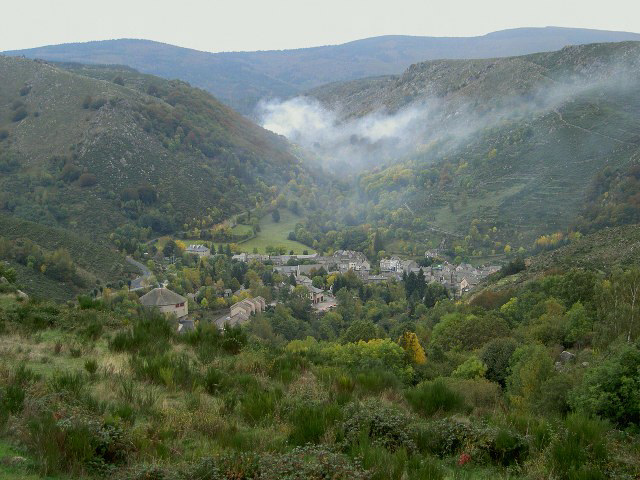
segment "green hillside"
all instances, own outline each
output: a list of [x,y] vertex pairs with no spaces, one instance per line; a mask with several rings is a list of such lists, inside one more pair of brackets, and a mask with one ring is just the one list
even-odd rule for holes
[[557,52],[501,59],[426,62],[414,65],[399,77],[378,78],[353,84],[332,85],[309,93],[331,108],[339,105],[345,118],[357,118],[374,111],[392,113],[428,100],[439,106],[426,121],[429,127],[408,154],[401,151],[384,166],[377,166],[359,175],[360,195],[352,208],[360,209],[366,220],[389,228],[390,232],[407,231],[417,241],[436,246],[444,236],[465,255],[484,255],[502,252],[506,245],[529,248],[538,236],[566,230],[583,211],[591,183],[606,168],[624,168],[640,160],[640,83],[637,79],[640,68],[640,44],[630,42],[569,47]]
[[95,237],[106,235],[126,222],[161,233],[184,228],[184,224],[206,218],[211,224],[273,195],[272,187],[283,185],[303,170],[298,159],[289,153],[287,143],[281,138],[267,132],[218,102],[205,92],[190,87],[185,83],[141,75],[131,69],[71,66],[67,69],[36,61],[0,56],[0,167],[3,172],[0,182],[0,209],[15,216],[44,224],[76,230]]

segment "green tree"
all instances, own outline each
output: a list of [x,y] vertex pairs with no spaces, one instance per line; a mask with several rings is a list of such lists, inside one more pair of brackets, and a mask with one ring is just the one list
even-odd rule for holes
[[622,345],[615,350],[613,355],[597,366],[588,370],[585,374],[582,384],[574,391],[571,397],[571,404],[577,409],[591,415],[595,415],[613,421],[622,427],[626,427],[631,425],[640,426],[640,350],[637,345]]
[[272,220],[277,223],[280,221],[280,213],[278,209],[274,209],[272,212]]

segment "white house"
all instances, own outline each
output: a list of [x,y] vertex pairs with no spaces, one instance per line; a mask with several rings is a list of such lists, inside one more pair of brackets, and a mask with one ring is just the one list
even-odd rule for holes
[[174,315],[178,318],[185,317],[188,313],[188,303],[186,298],[166,288],[156,288],[139,298],[141,303],[141,304],[148,307],[156,307],[163,313],[169,315]]
[[204,257],[208,257],[212,254],[211,253],[209,248],[203,245],[199,244],[195,244],[193,245],[189,245],[186,249],[186,253],[197,255],[197,256],[202,258]]

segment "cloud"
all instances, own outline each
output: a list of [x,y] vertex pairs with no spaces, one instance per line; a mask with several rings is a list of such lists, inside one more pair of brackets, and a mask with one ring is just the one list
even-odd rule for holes
[[613,88],[629,87],[628,76],[618,68],[608,69],[609,75],[597,75],[590,78],[575,78],[545,83],[520,94],[503,95],[498,90],[481,102],[476,98],[458,97],[454,99],[427,98],[413,103],[394,113],[378,111],[356,118],[343,118],[340,112],[326,108],[316,99],[309,97],[297,97],[289,100],[263,102],[258,106],[256,116],[263,127],[284,136],[313,154],[324,165],[342,172],[353,171],[400,160],[425,149],[426,145],[438,144],[440,154],[452,149],[481,131],[509,122],[531,120],[540,115],[553,114],[566,103],[596,89],[601,93]]

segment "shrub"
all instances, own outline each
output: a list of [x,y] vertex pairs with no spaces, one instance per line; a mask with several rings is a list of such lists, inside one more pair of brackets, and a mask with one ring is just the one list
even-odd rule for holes
[[125,460],[131,445],[121,428],[117,426],[82,417],[69,417],[57,419],[50,412],[42,411],[31,417],[27,423],[27,445],[34,455],[40,471],[44,476],[60,472],[66,472],[82,476],[89,470],[105,471],[105,465],[119,463]]
[[[297,447],[285,453],[228,453],[215,457],[204,458],[184,468],[178,478],[185,479],[214,480],[239,479],[298,479],[319,480],[330,479],[341,480],[363,480],[370,479],[370,474],[363,469],[359,463],[355,463],[345,455],[336,452],[324,446],[316,446],[309,445],[302,447]],[[136,477],[138,479],[153,480],[157,478],[165,480],[164,476],[156,477],[147,475]]]
[[450,417],[432,421],[425,426],[419,429],[416,436],[416,442],[420,451],[436,455],[443,457],[455,454],[463,447],[473,442],[477,435],[477,432],[471,423],[454,417]]
[[125,83],[123,77],[119,75],[113,79],[113,83],[117,84],[118,85],[124,86]]
[[170,323],[163,315],[156,311],[150,310],[141,310],[130,329],[118,332],[109,342],[109,348],[114,351],[124,351],[138,354],[144,356],[166,351],[169,346],[169,341],[173,336],[174,332]]
[[206,372],[203,379],[203,384],[205,391],[211,395],[215,395],[217,393],[222,389],[225,379],[224,373],[217,369],[213,367],[209,367]]
[[509,362],[517,346],[515,340],[508,338],[497,338],[486,344],[480,358],[487,368],[485,375],[487,379],[499,383],[502,387],[506,387],[506,379],[508,375]]
[[640,368],[640,348],[633,345],[623,345],[611,357],[598,366],[588,370],[585,374],[582,385],[573,392],[571,402],[574,407],[590,415],[596,415],[614,422],[623,427],[631,425],[640,426],[640,379],[638,375]]
[[471,356],[460,365],[456,369],[451,376],[455,377],[468,379],[479,378],[484,376],[486,372],[487,368],[481,360],[474,356]]
[[78,185],[81,187],[88,187],[93,186],[97,184],[97,178],[94,174],[88,173],[84,173],[79,176],[78,181]]
[[272,415],[275,410],[278,401],[282,395],[281,391],[277,390],[272,390],[262,391],[257,389],[253,389],[242,396],[240,407],[241,413],[246,421],[254,424],[258,423],[265,418]]
[[29,94],[32,88],[32,86],[30,85],[24,85],[24,86],[20,88],[19,92],[20,96],[25,96]]
[[576,479],[603,479],[608,477],[603,473],[609,456],[606,443],[606,433],[608,429],[607,423],[599,420],[593,420],[578,414],[570,414],[566,420],[566,431],[562,432],[550,445],[548,455],[548,466],[559,478]]
[[413,437],[413,423],[408,415],[400,410],[382,403],[377,399],[369,399],[359,403],[352,403],[345,408],[344,414],[345,420],[342,426],[342,435],[346,446],[355,445],[360,441],[362,436],[367,437],[371,444],[380,446],[391,451],[403,449],[411,453],[417,449]]
[[28,112],[27,111],[24,107],[21,107],[14,111],[14,112],[11,118],[12,122],[18,122],[22,120],[28,116]]
[[0,141],[2,141],[8,138],[9,136],[9,134],[8,130],[4,129],[0,129]]
[[78,398],[83,391],[86,384],[86,379],[81,372],[62,372],[56,371],[49,382],[49,389],[54,393],[64,393],[73,398]]
[[289,442],[294,445],[304,445],[308,443],[318,443],[322,438],[329,427],[339,420],[341,412],[338,406],[334,405],[308,406],[304,405],[298,408],[290,417],[292,428],[289,438]]
[[107,100],[103,98],[98,98],[96,99],[91,101],[90,105],[88,106],[93,110],[97,110],[104,106],[107,102]]
[[426,416],[431,416],[439,412],[445,413],[463,410],[466,406],[463,396],[448,387],[442,378],[429,382],[424,382],[413,388],[406,391],[405,396],[410,405],[419,413]]
[[85,361],[84,365],[85,369],[89,374],[93,376],[97,371],[98,367],[98,362],[94,359],[89,359]]

